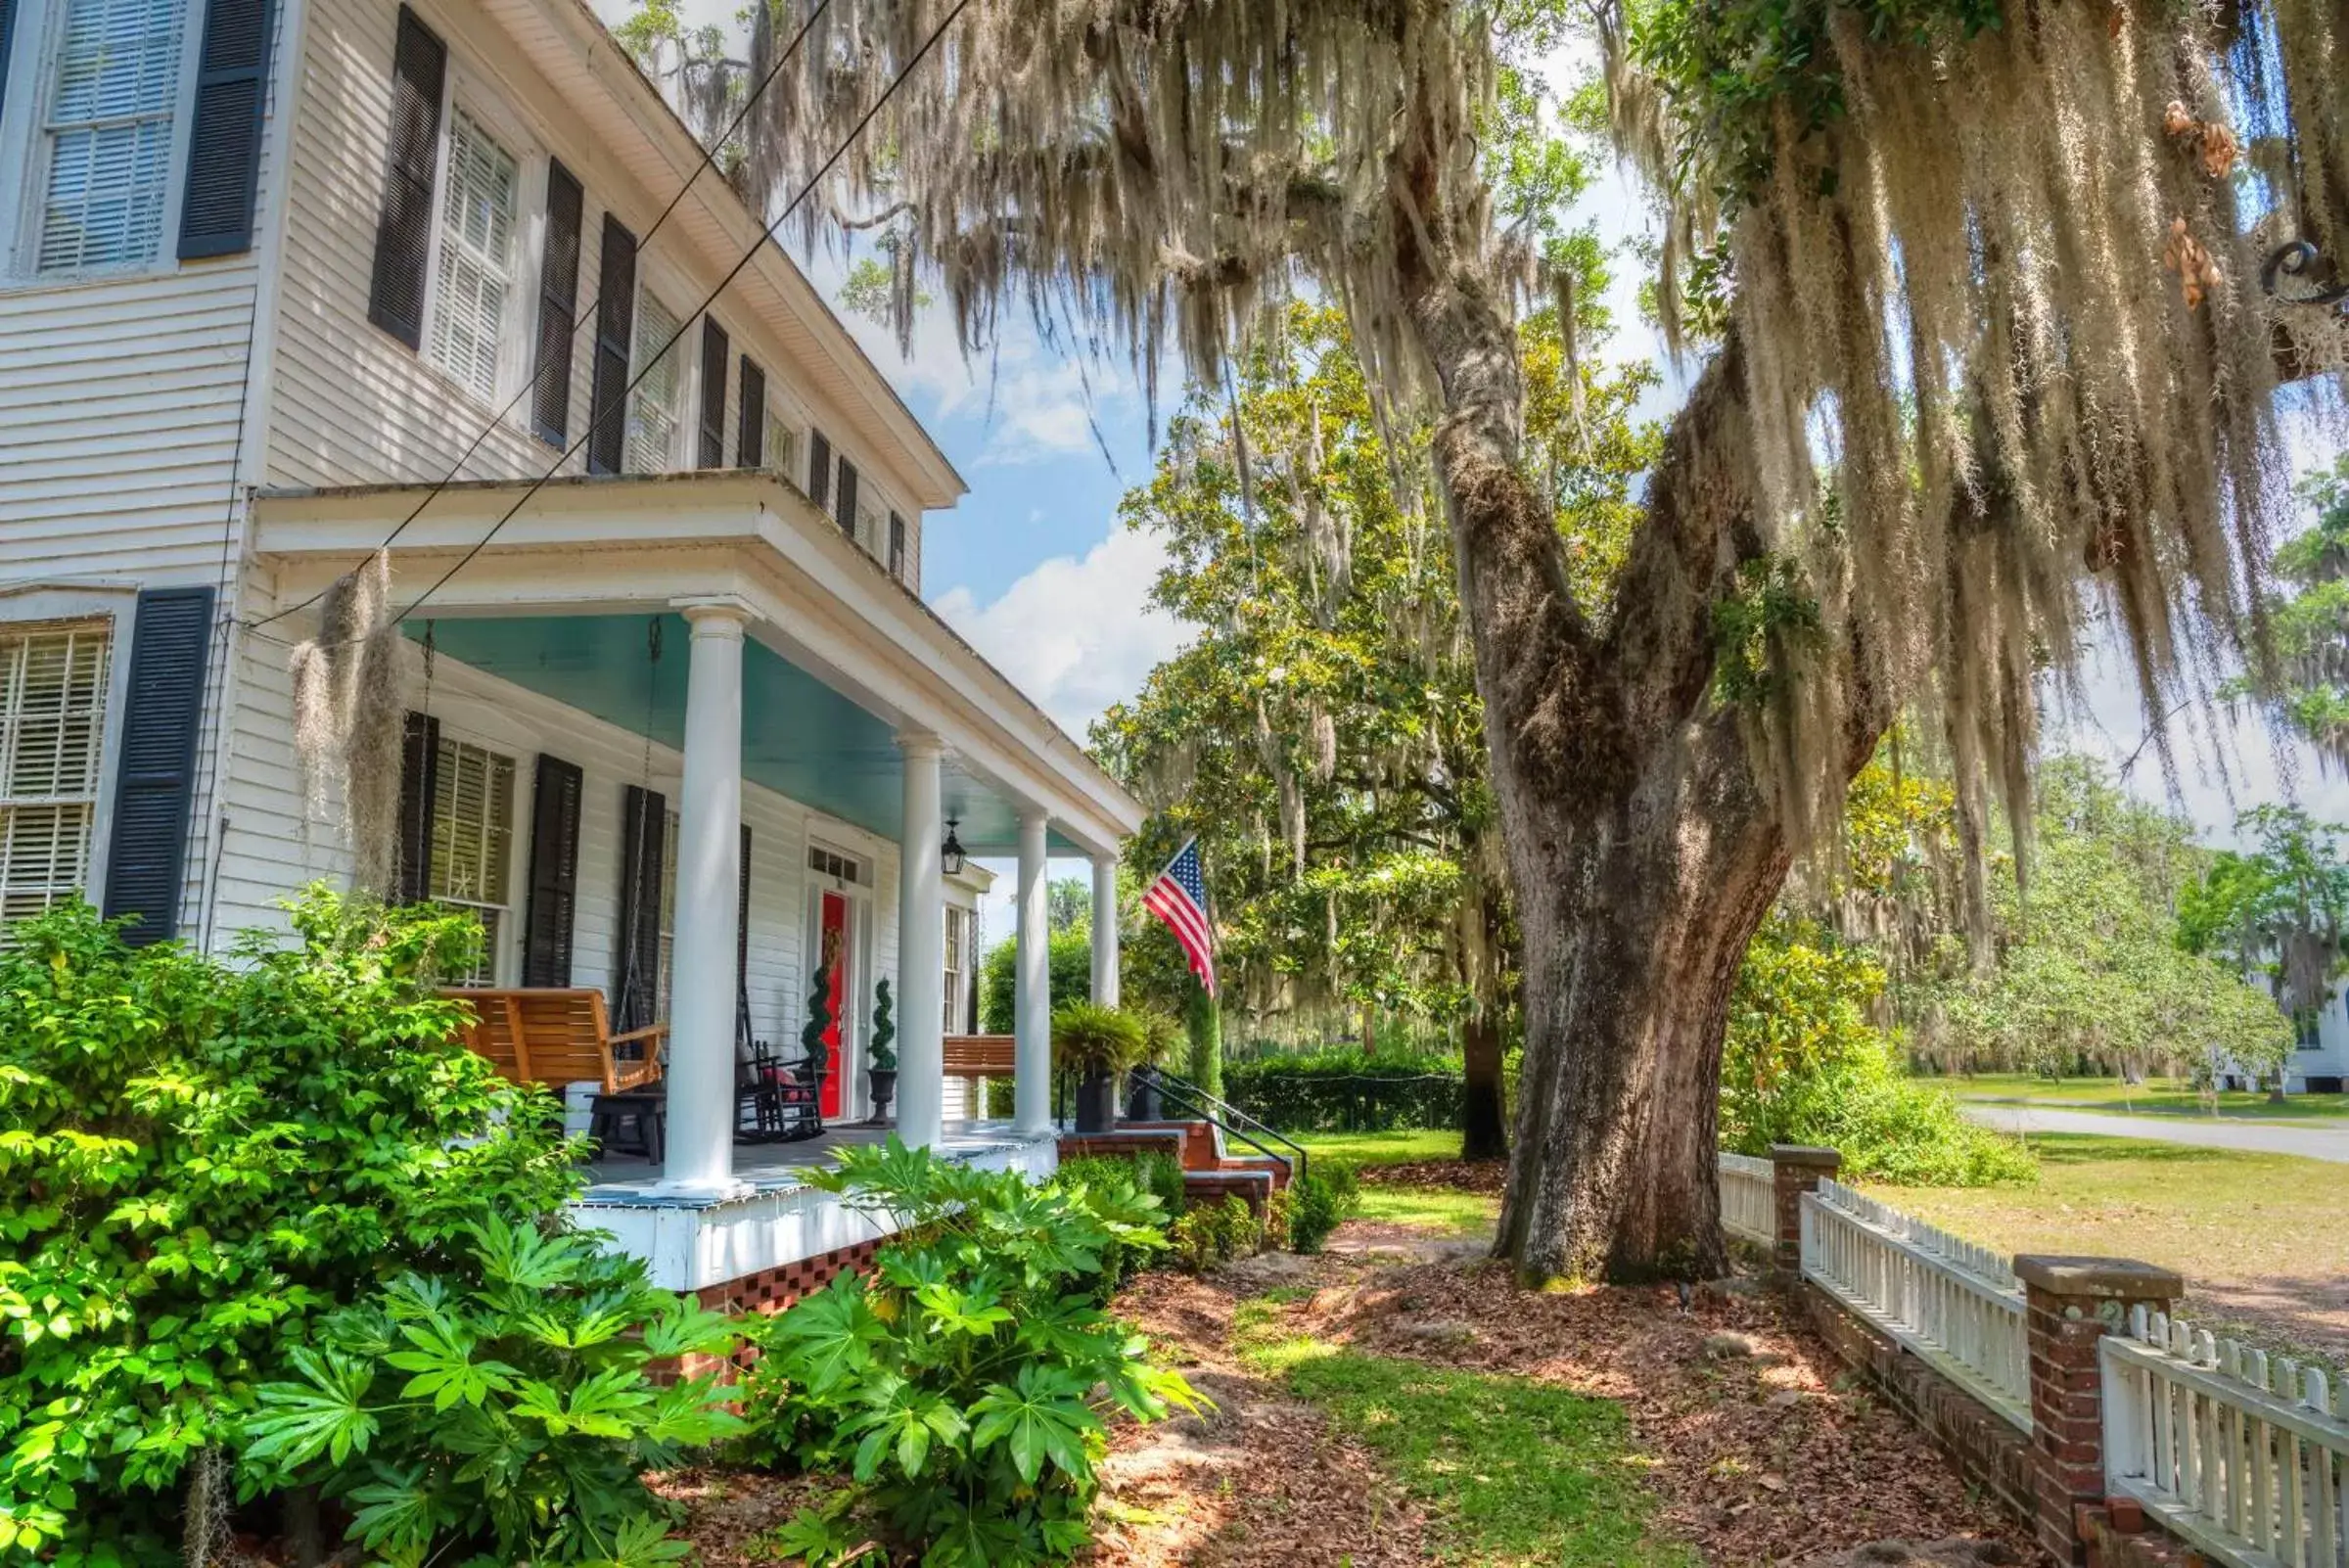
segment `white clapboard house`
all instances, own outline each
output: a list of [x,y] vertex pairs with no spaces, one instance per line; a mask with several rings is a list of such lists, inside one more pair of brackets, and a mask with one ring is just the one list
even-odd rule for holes
[[[925,608],[920,592],[924,517],[954,505],[964,484],[816,292],[703,157],[693,136],[578,0],[0,0],[0,916],[21,917],[78,892],[160,937],[219,948],[309,880],[349,875],[340,812],[307,806],[294,747],[289,646],[311,632],[314,595],[388,542],[400,605],[463,564],[405,623],[407,737],[397,863],[406,892],[476,908],[492,936],[483,986],[600,989],[614,1029],[667,1021],[665,1159],[606,1162],[585,1207],[673,1287],[757,1295],[832,1267],[871,1233],[789,1175],[811,1145],[736,1145],[745,1042],[796,1043],[814,952],[837,952],[835,1055],[822,1109],[836,1129],[866,1117],[874,983],[895,981],[899,1131],[972,1159],[1049,1169],[1041,903],[1046,853],[1091,857],[1100,901],[1140,807],[1036,707]],[[975,1124],[941,1069],[945,1037],[970,1030],[977,873],[945,874],[949,831],[970,853],[1017,856],[1030,947],[1014,1122]],[[575,442],[580,450],[502,530],[492,525]],[[705,314],[692,314],[747,252],[753,258]]]

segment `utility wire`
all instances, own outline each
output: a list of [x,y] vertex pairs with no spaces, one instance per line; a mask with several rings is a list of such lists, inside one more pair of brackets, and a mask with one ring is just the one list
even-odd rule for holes
[[[959,0],[823,162],[698,306],[682,318],[680,326],[622,392],[619,406],[624,408],[627,395],[680,342],[693,321],[702,316],[748,266],[842,158],[969,5],[970,0]],[[581,436],[506,511],[479,541],[396,617],[404,622],[472,562],[538,492],[560,473],[563,465],[590,438],[596,422],[589,420],[589,433]]]
[[[724,131],[706,145],[699,162],[637,244],[640,254],[680,206],[702,174],[714,167],[718,153],[740,130],[763,94],[779,77],[831,1],[818,0],[768,72],[747,96],[743,106]],[[390,547],[439,497],[485,441],[536,389],[535,375],[526,378],[511,399],[477,433],[446,473],[392,530],[373,554]],[[253,631],[306,609],[326,596],[324,587],[297,603],[246,624]],[[571,334],[574,340],[598,319],[602,299],[600,292],[579,314]],[[557,462],[567,461],[576,449],[576,443]]]

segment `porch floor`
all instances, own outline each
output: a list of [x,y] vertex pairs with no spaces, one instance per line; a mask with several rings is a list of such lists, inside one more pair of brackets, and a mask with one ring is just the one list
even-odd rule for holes
[[[882,1144],[895,1130],[894,1127],[859,1124],[831,1125],[820,1136],[796,1142],[735,1145],[733,1156],[734,1176],[751,1190],[742,1196],[772,1194],[807,1188],[806,1172],[836,1166],[839,1149]],[[591,1161],[584,1169],[589,1185],[578,1201],[585,1204],[669,1208],[704,1208],[723,1200],[661,1191],[662,1167],[641,1157],[615,1155]],[[1009,1121],[947,1122],[938,1150],[946,1157],[962,1161],[1015,1151],[1030,1141],[1016,1134]]]

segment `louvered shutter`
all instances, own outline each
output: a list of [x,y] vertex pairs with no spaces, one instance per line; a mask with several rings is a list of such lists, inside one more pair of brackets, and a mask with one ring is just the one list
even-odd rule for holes
[[753,1048],[748,983],[753,833],[750,823],[740,823],[740,852],[738,885],[737,998],[737,1052],[746,1058]]
[[394,898],[398,903],[411,904],[427,900],[432,885],[432,832],[435,801],[438,792],[439,721],[431,715],[410,711],[405,720],[397,844],[395,848]]
[[178,256],[184,260],[242,254],[252,248],[275,11],[275,0],[208,0],[186,172]]
[[142,591],[136,607],[103,904],[107,917],[138,916],[123,938],[134,946],[168,940],[177,934],[216,590],[207,586]]
[[741,358],[737,445],[737,466],[746,469],[760,468],[765,462],[765,378],[761,368],[747,355]]
[[661,899],[666,851],[666,801],[662,795],[630,784],[623,789],[619,938],[612,1001],[615,1030],[622,1032],[646,1027],[656,1021],[659,997]]
[[539,310],[533,375],[532,429],[541,439],[560,448],[567,440],[583,219],[583,190],[579,182],[558,160],[549,164],[545,234],[539,291]]
[[523,945],[523,985],[530,987],[569,987],[571,982],[580,817],[584,778],[579,766],[542,753],[537,759],[533,803],[529,892]]
[[837,492],[837,520],[843,530],[852,538],[856,537],[859,476],[853,464],[844,456],[839,461]]
[[701,416],[699,432],[699,466],[707,470],[723,467],[723,428],[731,351],[727,332],[713,318],[705,317],[701,379]]
[[905,582],[907,560],[907,536],[905,520],[894,510],[889,515],[889,570],[891,575],[901,583]]
[[819,511],[827,510],[830,494],[832,455],[829,440],[821,431],[811,431],[807,493]]
[[0,109],[5,109],[7,80],[12,57],[18,0],[0,0]]
[[634,324],[637,243],[632,233],[608,212],[603,227],[598,288],[599,300],[591,397],[591,426],[587,457],[590,474],[621,473],[627,438],[626,392],[629,377],[629,356]]
[[427,268],[435,214],[435,184],[446,66],[446,47],[407,7],[401,6],[394,51],[390,141],[370,297],[370,320],[415,350],[421,348]]

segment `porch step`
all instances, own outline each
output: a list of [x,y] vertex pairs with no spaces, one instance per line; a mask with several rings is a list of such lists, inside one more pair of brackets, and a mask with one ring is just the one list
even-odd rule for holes
[[1183,1186],[1186,1204],[1217,1203],[1230,1195],[1239,1196],[1254,1210],[1261,1214],[1275,1186],[1286,1184],[1277,1180],[1272,1171],[1261,1168],[1185,1172]]

